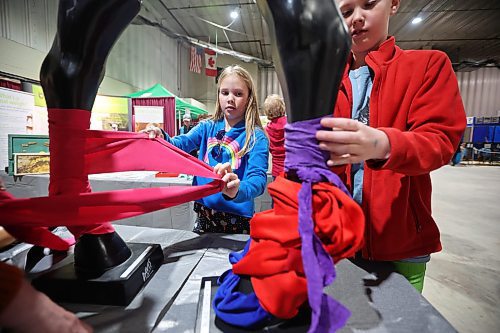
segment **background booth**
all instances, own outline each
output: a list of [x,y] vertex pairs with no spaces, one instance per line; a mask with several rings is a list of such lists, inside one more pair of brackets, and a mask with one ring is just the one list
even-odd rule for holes
[[500,122],[499,117],[468,117],[467,126],[463,140],[465,150],[463,154],[463,159],[467,161],[485,163],[496,164],[500,163]]
[[191,104],[176,96],[160,84],[157,84],[145,90],[126,95],[132,99],[132,131],[139,131],[145,128],[148,123],[157,123],[161,127],[171,136],[177,135],[183,115],[188,112],[193,120],[197,120],[200,115],[207,114],[207,111]]

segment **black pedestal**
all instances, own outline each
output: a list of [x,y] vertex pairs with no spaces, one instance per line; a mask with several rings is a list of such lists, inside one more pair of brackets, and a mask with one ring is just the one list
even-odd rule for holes
[[107,271],[97,278],[86,279],[76,275],[73,263],[73,255],[71,254],[52,269],[37,276],[32,281],[33,286],[46,294],[53,300],[58,302],[127,306],[137,294],[147,283],[163,263],[163,252],[159,244],[127,243],[132,253],[131,257],[122,264]]

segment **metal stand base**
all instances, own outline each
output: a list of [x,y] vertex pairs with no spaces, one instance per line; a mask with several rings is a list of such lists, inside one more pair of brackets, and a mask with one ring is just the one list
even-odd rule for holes
[[98,277],[88,279],[76,274],[73,262],[73,255],[69,254],[65,259],[48,271],[44,272],[32,279],[32,283],[35,288],[49,296],[53,301],[60,302],[94,304],[127,306],[137,294],[147,283],[163,263],[163,252],[159,244],[127,243],[132,253],[131,257],[122,264],[107,271]]

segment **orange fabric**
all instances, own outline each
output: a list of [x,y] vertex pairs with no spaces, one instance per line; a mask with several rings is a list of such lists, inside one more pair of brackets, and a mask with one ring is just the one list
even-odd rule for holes
[[[298,194],[301,184],[286,179],[282,177],[277,177],[275,182],[269,184],[268,190],[274,201],[274,208],[261,213],[257,213],[251,221],[251,242],[249,251],[245,257],[233,266],[233,273],[241,275],[249,275],[255,292],[263,308],[275,316],[284,319],[291,318],[297,314],[299,308],[307,299],[307,283],[303,270],[300,248],[301,240],[298,230]],[[328,183],[313,184],[313,206],[315,226],[315,231],[336,263],[345,258],[353,256],[362,245],[364,226],[364,218],[361,208],[347,195],[333,185]]]

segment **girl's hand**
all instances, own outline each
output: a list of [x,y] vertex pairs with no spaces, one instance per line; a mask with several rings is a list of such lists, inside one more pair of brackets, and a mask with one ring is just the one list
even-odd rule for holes
[[148,134],[150,139],[159,138],[164,138],[164,136],[160,128],[157,127],[152,125],[148,125],[145,129],[140,131],[140,133],[146,133]]
[[222,179],[225,183],[222,193],[231,198],[235,197],[239,191],[240,181],[237,175],[233,173],[229,162],[222,164],[217,164],[214,168],[214,173],[219,174],[217,175],[222,175]]
[[319,148],[326,151],[330,152],[330,160],[326,161],[328,166],[358,163],[372,159],[385,159],[389,158],[390,152],[390,144],[387,135],[382,131],[368,126],[356,120],[345,118],[332,118],[328,117],[321,120],[322,127],[332,128],[332,131],[326,130],[321,130],[316,133],[316,137],[319,142]]

